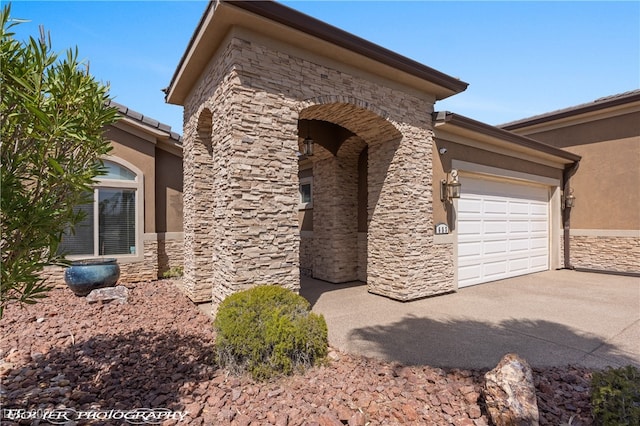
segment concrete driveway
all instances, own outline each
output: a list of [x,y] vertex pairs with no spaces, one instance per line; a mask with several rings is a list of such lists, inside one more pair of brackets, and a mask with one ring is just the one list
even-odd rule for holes
[[423,364],[442,367],[477,368],[493,368],[506,352],[515,352],[525,357],[532,366],[560,366],[570,364],[596,368],[634,364],[640,366],[640,278],[560,270],[534,274],[461,289],[456,293],[404,303],[368,293],[363,283],[335,284],[304,278],[300,293],[312,303],[313,311],[323,314],[328,324],[330,344],[343,351],[406,364]]

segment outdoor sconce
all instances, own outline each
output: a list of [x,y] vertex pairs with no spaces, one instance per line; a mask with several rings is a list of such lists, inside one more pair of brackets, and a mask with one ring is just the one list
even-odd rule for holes
[[570,209],[574,207],[576,198],[574,195],[574,190],[573,188],[569,188],[568,193],[568,195],[564,196],[563,204],[563,208]]
[[452,202],[453,199],[460,198],[461,190],[461,184],[458,179],[458,172],[456,169],[452,169],[450,173],[451,177],[451,181],[445,180],[441,180],[440,197],[442,202]]
[[307,156],[312,156],[313,154],[314,141],[308,136],[304,139],[303,144],[303,154]]
[[307,120],[307,135],[304,140],[303,143],[303,154],[307,156],[313,156],[314,141],[313,140],[309,135],[309,123]]

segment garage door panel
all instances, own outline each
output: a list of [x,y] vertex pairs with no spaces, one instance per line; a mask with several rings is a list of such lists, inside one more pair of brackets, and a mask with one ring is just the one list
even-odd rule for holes
[[531,207],[531,214],[534,216],[540,216],[547,217],[548,215],[548,204],[546,203],[532,203],[530,207]]
[[538,256],[532,256],[530,259],[530,267],[532,271],[533,272],[537,272],[544,271],[548,269],[548,256],[546,253]]
[[527,238],[522,238],[520,239],[510,239],[509,242],[509,251],[511,252],[528,251],[529,249],[529,239]]
[[514,221],[510,221],[509,224],[509,232],[513,234],[516,233],[521,233],[528,234],[529,230],[529,222],[525,220],[516,220]]
[[506,254],[508,251],[508,242],[503,240],[498,240],[496,241],[488,241],[483,245],[484,249],[483,254],[488,256],[498,254]]
[[528,216],[530,212],[530,207],[529,203],[519,202],[513,201],[509,203],[509,208],[508,213],[512,215],[515,215]]
[[471,242],[467,243],[459,243],[458,248],[458,256],[460,257],[477,256],[481,256],[482,252],[482,244],[478,242]]
[[476,235],[482,233],[482,222],[476,221],[466,221],[458,220],[458,236],[471,235]]
[[497,215],[506,216],[508,209],[508,205],[506,201],[485,201],[483,204],[483,213],[486,215],[493,215],[491,214]]
[[478,284],[477,277],[481,276],[481,266],[476,264],[471,266],[463,266],[459,267],[458,272],[458,277],[460,281]]
[[462,287],[548,269],[549,245],[549,220],[548,191],[546,187],[529,185],[505,181],[494,181],[477,178],[464,178],[462,182],[462,194],[458,202],[458,286]]
[[508,223],[504,221],[493,221],[484,221],[482,231],[483,229],[484,234],[506,234],[508,229]]
[[539,237],[537,238],[532,238],[530,241],[530,248],[533,250],[538,249],[542,249],[546,250],[548,246],[548,241],[546,237]]
[[482,211],[482,204],[481,200],[467,198],[469,199],[460,199],[458,203],[458,213],[467,213],[471,215],[475,215],[480,216]]
[[509,270],[511,273],[522,274],[527,274],[530,267],[529,257],[523,257],[525,258],[520,258],[509,261]]
[[501,279],[507,272],[507,261],[501,261],[493,262],[489,263],[485,263],[483,266],[484,277],[489,278],[492,280]]

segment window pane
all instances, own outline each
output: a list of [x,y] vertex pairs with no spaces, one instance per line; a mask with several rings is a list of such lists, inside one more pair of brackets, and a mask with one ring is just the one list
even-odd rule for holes
[[310,203],[311,201],[311,184],[301,184],[300,187],[300,202],[303,203]]
[[136,249],[135,243],[136,239],[135,218],[135,190],[127,189],[105,189],[101,188],[98,190],[99,196],[99,255],[136,254]]
[[112,179],[134,181],[136,176],[133,172],[122,166],[113,162],[104,160],[106,161],[103,161],[105,170],[106,170],[106,175],[99,177],[105,179]]
[[69,255],[81,255],[94,256],[94,214],[93,203],[79,206],[74,209],[76,211],[82,211],[85,215],[84,219],[76,225],[74,233],[70,231],[64,233],[61,245],[59,247],[59,252]]

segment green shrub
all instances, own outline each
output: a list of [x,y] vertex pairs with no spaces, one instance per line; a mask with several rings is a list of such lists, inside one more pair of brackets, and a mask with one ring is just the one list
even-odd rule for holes
[[324,359],[327,354],[327,327],[323,316],[310,312],[310,304],[302,297],[282,287],[264,285],[236,293],[226,298],[219,307],[214,323],[216,334],[215,350],[218,364],[237,373],[249,372],[255,380],[265,380],[278,375],[288,375],[311,366]]
[[183,276],[183,267],[181,266],[175,266],[162,273],[162,277],[165,278],[172,278],[179,277]]
[[607,425],[625,425],[640,426],[640,370],[632,365],[620,368],[610,368],[601,372],[594,372],[591,385],[591,403],[592,411],[596,424]]

